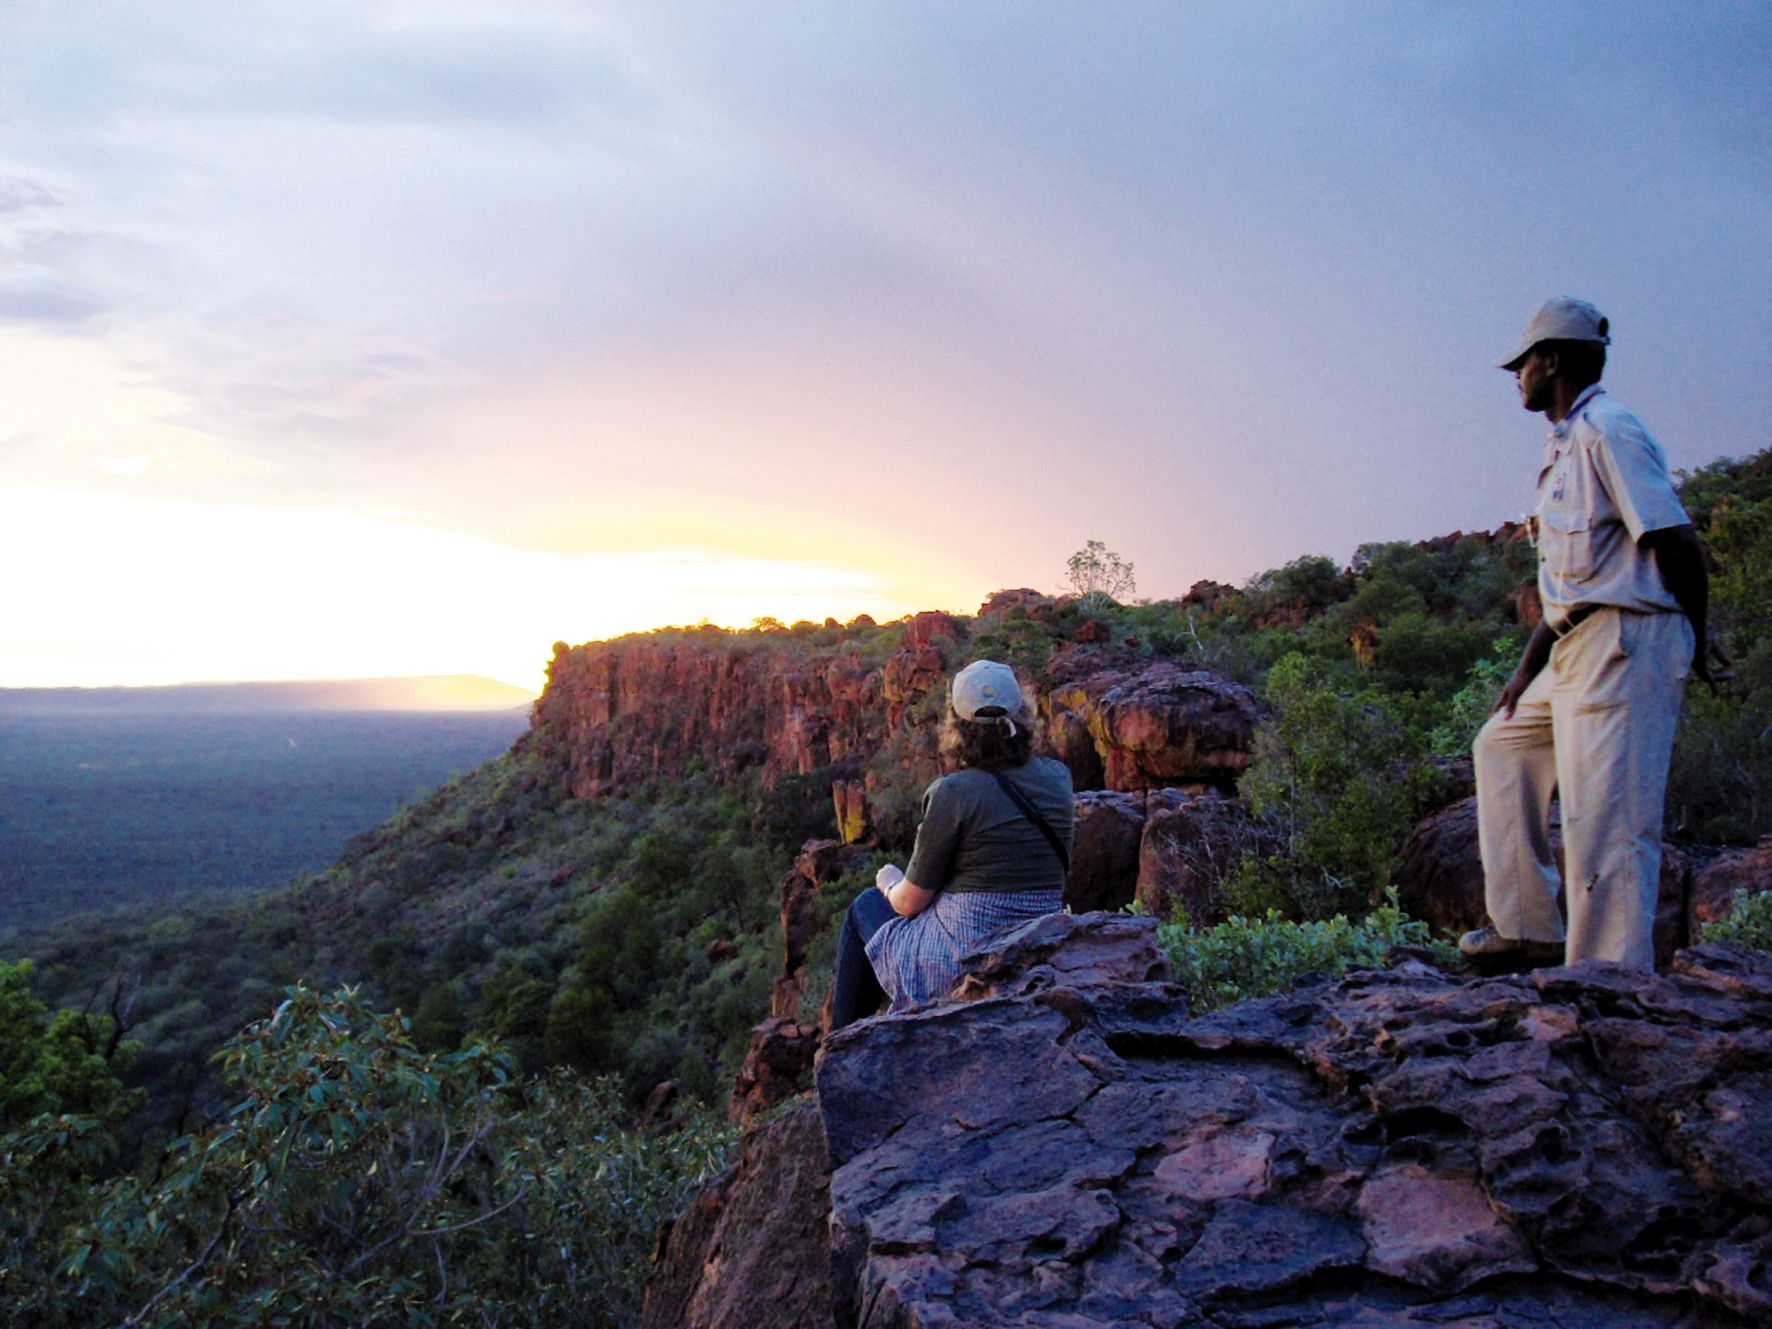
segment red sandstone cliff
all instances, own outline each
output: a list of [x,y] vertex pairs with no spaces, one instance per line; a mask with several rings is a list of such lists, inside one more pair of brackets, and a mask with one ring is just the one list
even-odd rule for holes
[[1229,788],[1250,760],[1258,706],[1248,689],[1221,674],[1142,654],[1134,645],[1106,642],[1103,625],[1083,619],[1072,604],[1024,591],[998,594],[972,619],[932,611],[882,628],[865,619],[848,626],[731,632],[713,628],[675,630],[577,646],[556,645],[546,690],[534,707],[531,741],[577,798],[590,799],[698,768],[721,780],[755,770],[766,782],[828,770],[836,779],[834,814],[846,840],[866,834],[869,793],[896,776],[918,785],[937,774],[933,739],[948,680],[957,668],[1012,641],[1018,658],[1041,661],[1022,673],[1046,720],[1050,749],[1071,767],[1078,789]]

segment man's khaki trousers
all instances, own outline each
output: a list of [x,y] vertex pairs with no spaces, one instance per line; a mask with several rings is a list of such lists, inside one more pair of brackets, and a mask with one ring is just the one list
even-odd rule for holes
[[[1666,781],[1685,677],[1693,656],[1694,634],[1683,613],[1642,614],[1600,608],[1554,645],[1548,663],[1525,691],[1511,719],[1497,710],[1474,741],[1480,847],[1490,919],[1502,937],[1566,942],[1566,962],[1602,958],[1648,972],[1654,968],[1652,934],[1658,894]],[[1567,889],[1567,933],[1558,908],[1559,875],[1549,839],[1549,814],[1553,791],[1560,794]]]

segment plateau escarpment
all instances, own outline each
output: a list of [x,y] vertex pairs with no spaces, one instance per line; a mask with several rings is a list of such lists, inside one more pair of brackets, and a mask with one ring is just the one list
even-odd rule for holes
[[1106,643],[1103,624],[1083,617],[1076,606],[1026,591],[996,595],[973,620],[930,611],[883,629],[864,619],[851,624],[739,633],[709,627],[555,648],[546,690],[534,709],[534,742],[577,798],[592,799],[697,768],[726,779],[754,770],[766,781],[825,772],[836,782],[833,810],[848,839],[860,839],[870,815],[869,798],[897,779],[923,781],[937,774],[933,742],[946,680],[959,666],[980,655],[1009,655],[1029,676],[1054,754],[1070,766],[1077,788],[1131,791],[1173,786],[1228,789],[1251,760],[1259,708],[1250,690],[1221,672],[1147,656],[1138,641]]

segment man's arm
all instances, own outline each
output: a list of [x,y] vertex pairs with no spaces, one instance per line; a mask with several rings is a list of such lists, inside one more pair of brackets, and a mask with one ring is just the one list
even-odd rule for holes
[[1542,619],[1534,629],[1523,650],[1519,663],[1504,685],[1494,709],[1503,711],[1508,718],[1512,718],[1520,698],[1532,681],[1546,665],[1556,636]]
[[[1665,586],[1691,622],[1696,640],[1692,669],[1693,675],[1714,688],[1717,683],[1731,677],[1730,658],[1718,642],[1708,635],[1708,575],[1701,546],[1695,529],[1690,523],[1646,532],[1639,543],[1652,553]],[[1713,658],[1719,667],[1712,669]]]

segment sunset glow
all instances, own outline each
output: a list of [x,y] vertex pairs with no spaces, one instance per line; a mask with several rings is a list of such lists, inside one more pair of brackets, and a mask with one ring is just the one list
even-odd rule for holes
[[703,622],[742,627],[765,615],[782,620],[899,616],[955,590],[856,562],[812,562],[684,547],[571,555],[513,549],[474,537],[331,510],[188,504],[10,488],[0,491],[0,560],[36,571],[11,581],[8,605],[35,626],[29,634],[9,635],[0,657],[0,673],[14,686],[65,686],[470,673],[538,691],[553,640],[583,641],[666,625]]
[[[8,13],[0,123],[0,548],[7,559],[0,686],[474,671],[534,687],[551,645],[669,624],[970,611],[999,587],[1059,589],[1067,556],[1097,538],[1135,564],[1140,595],[1177,596],[1200,578],[1237,582],[1306,553],[1346,560],[1361,542],[1493,527],[1521,514],[1540,433],[1492,362],[1544,296],[1567,290],[1598,302],[1617,331],[1607,381],[1655,426],[1674,467],[1763,447],[1772,431],[1768,18],[1764,8],[1618,4],[1126,6],[983,4],[962,7],[482,5],[101,3]],[[1565,96],[1572,51],[1596,97]]]

